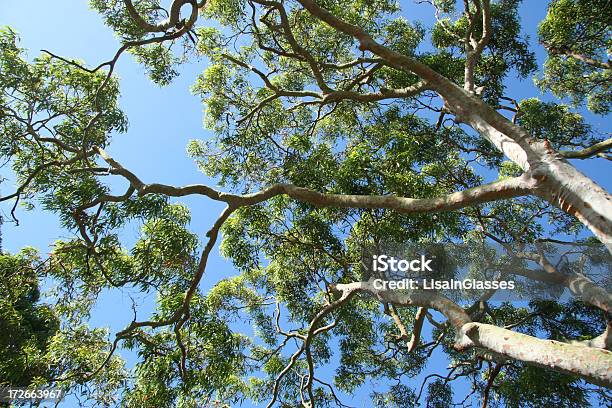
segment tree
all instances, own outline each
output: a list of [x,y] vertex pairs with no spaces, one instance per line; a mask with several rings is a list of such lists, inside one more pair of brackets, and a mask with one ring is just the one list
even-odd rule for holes
[[[608,278],[612,245],[612,201],[609,193],[575,168],[568,159],[610,159],[611,139],[603,140],[573,107],[533,98],[517,101],[507,88],[509,75],[530,76],[538,69],[529,41],[522,37],[517,0],[437,0],[401,9],[394,1],[328,0],[174,0],[166,10],[156,0],[93,0],[91,4],[122,39],[123,45],[111,59],[95,67],[47,51],[30,63],[24,59],[15,33],[7,28],[0,34],[0,151],[18,177],[18,189],[0,199],[17,203],[38,204],[59,215],[64,227],[78,234],[74,240],[58,241],[39,273],[60,282],[56,311],[68,327],[48,340],[57,351],[45,353],[58,375],[36,379],[69,389],[92,384],[99,404],[109,403],[118,392],[126,406],[196,406],[257,401],[273,406],[342,406],[342,393],[352,394],[369,379],[383,382],[384,389],[371,391],[372,406],[448,406],[454,399],[453,380],[465,381],[482,405],[587,407],[594,397],[610,403],[606,388],[612,387],[612,293],[583,273],[584,264],[603,266]],[[127,131],[127,118],[118,105],[119,83],[113,75],[117,60],[127,51],[145,66],[152,81],[167,87],[177,74],[176,66],[194,55],[204,55],[211,62],[192,88],[205,104],[205,122],[216,138],[190,143],[189,153],[205,173],[218,179],[229,193],[199,183],[180,187],[146,182],[105,151],[113,133]],[[492,303],[490,290],[465,306],[438,292],[379,289],[358,265],[363,248],[386,241],[420,243],[464,241],[471,244],[497,243],[514,262],[500,273],[567,289],[578,298],[565,304],[535,299],[526,306]],[[606,1],[553,0],[540,27],[540,40],[549,53],[539,85],[561,97],[570,96],[575,106],[587,101],[593,112],[603,114],[609,111],[610,45],[609,15],[591,11]],[[83,327],[88,312],[102,289],[126,287],[158,294],[157,311],[148,321],[136,319],[107,342],[103,333]],[[197,194],[228,205],[202,240],[188,229],[191,212],[174,198]],[[232,260],[239,273],[202,292],[207,262],[221,233],[221,252]],[[409,381],[423,370],[435,349],[443,349],[451,364],[447,375],[429,374],[419,387]],[[120,347],[137,350],[140,359],[130,380],[115,352]],[[406,19],[411,7],[430,7],[437,21],[429,28]],[[580,260],[561,265],[552,261],[553,246],[580,248]],[[141,224],[140,237],[131,249],[122,244],[121,229],[129,223]],[[125,180],[126,190],[117,194],[108,187],[107,176]],[[594,235],[585,241],[559,241],[560,231],[580,238],[586,228]],[[237,322],[246,319],[256,328],[251,336]],[[81,349],[65,345],[86,338]],[[321,377],[321,366],[332,372],[331,379]]]
[[49,305],[39,305],[40,293],[34,266],[36,255],[33,251],[24,251],[16,256],[0,255],[0,272],[2,276],[0,289],[2,297],[0,304],[0,311],[2,318],[0,322],[0,341],[2,345],[0,373],[0,381],[3,385],[26,386],[30,384],[34,377],[49,378],[46,366],[42,357],[50,339],[57,332],[59,324],[58,320]]

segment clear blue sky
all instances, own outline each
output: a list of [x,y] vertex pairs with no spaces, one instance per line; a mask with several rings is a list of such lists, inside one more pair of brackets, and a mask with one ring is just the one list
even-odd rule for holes
[[[121,107],[127,113],[130,125],[128,133],[115,137],[109,151],[119,161],[137,174],[146,182],[157,182],[178,185],[194,183],[207,183],[214,186],[215,182],[204,176],[186,156],[185,148],[189,139],[209,137],[210,133],[202,127],[202,106],[200,100],[188,91],[196,77],[206,66],[206,60],[198,61],[181,67],[181,76],[168,88],[159,88],[147,79],[141,66],[137,65],[129,55],[123,55],[116,69],[121,81]],[[103,25],[101,18],[88,8],[86,0],[0,0],[0,25],[9,25],[20,34],[22,47],[28,48],[30,59],[38,55],[43,48],[66,57],[80,59],[92,67],[105,60],[115,52],[119,45],[111,30]],[[70,234],[60,230],[54,216],[34,210],[29,213],[21,210],[17,213],[21,223],[18,228],[6,221],[3,227],[4,251],[15,252],[25,246],[35,246],[45,253],[54,240]],[[123,328],[131,319],[131,301],[127,294],[118,292],[103,296],[91,319],[92,326],[109,326],[112,332]],[[221,210],[220,205],[204,198],[190,198],[181,200],[191,208],[193,216],[192,230],[203,236]],[[545,15],[546,1],[526,0],[521,12],[525,31],[534,40],[537,24]],[[582,170],[608,190],[612,190],[612,179],[609,175],[609,165],[600,159],[576,163]],[[206,286],[233,272],[232,266],[215,251],[209,262]],[[549,99],[547,95],[540,95],[530,80],[513,83],[508,92],[517,99],[534,96]],[[422,19],[428,22],[433,18],[428,6],[417,6],[411,1],[405,1],[406,15],[411,20]],[[604,118],[587,115],[592,125],[603,131],[610,130]],[[438,356],[424,373],[441,372],[446,362]],[[124,238],[129,243],[136,239],[138,230],[125,230]],[[544,58],[543,50],[537,44],[535,48],[540,64]],[[150,309],[152,302],[151,298],[141,300],[145,311]],[[2,183],[2,192],[6,194],[10,188],[9,183]],[[11,178],[5,169],[0,169],[0,175]],[[8,206],[4,204],[1,208],[6,215]],[[360,405],[357,398],[354,403]]]

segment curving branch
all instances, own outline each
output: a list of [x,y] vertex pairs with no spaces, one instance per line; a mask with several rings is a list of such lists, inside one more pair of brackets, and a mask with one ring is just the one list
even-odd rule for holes
[[496,363],[493,368],[489,371],[488,376],[487,384],[483,392],[483,399],[481,408],[487,408],[489,399],[490,392],[496,378],[500,372],[504,365],[503,363]]
[[413,331],[411,335],[408,334],[408,331],[402,321],[394,306],[390,306],[386,303],[384,303],[384,312],[392,318],[396,326],[400,332],[400,336],[397,336],[398,340],[406,341],[407,352],[410,353],[416,350],[420,342],[420,338],[423,325],[427,313],[427,309],[423,307],[419,307],[415,316],[413,327]]
[[133,4],[132,0],[123,0],[130,17],[137,23],[139,27],[148,32],[165,32],[180,25],[180,11],[183,5],[189,4],[192,8],[192,14],[188,21],[196,21],[198,9],[205,5],[205,1],[199,3],[194,0],[174,0],[170,7],[170,12],[167,19],[157,24],[152,24],[146,21],[140,14]]
[[309,373],[306,384],[304,386],[309,394],[310,402],[310,406],[314,408],[314,397],[312,389],[312,384],[315,379],[314,372],[314,364],[310,350],[310,346],[315,336],[321,332],[329,330],[337,324],[333,322],[325,326],[319,327],[320,322],[333,311],[339,308],[347,302],[356,292],[351,290],[342,291],[339,298],[323,307],[315,316],[311,321],[307,332],[303,339],[303,344],[290,358],[289,362],[278,375],[274,382],[272,397],[266,407],[272,408],[278,398],[278,393],[280,388],[280,384],[282,380],[295,364],[302,353],[306,352]]
[[330,87],[321,92],[306,90],[299,91],[282,89],[272,83],[270,79],[271,73],[265,73],[259,69],[231,55],[225,53],[220,56],[236,65],[249,70],[256,74],[263,82],[266,88],[270,89],[274,93],[259,101],[257,104],[250,112],[236,121],[238,125],[246,122],[270,103],[282,97],[287,97],[292,98],[296,97],[307,98],[313,98],[308,104],[318,104],[323,105],[340,102],[346,100],[368,103],[381,101],[389,99],[397,99],[413,97],[429,89],[425,81],[419,81],[411,86],[399,89],[382,89],[376,92],[368,92],[364,93],[352,90],[358,83],[373,73],[374,69],[383,65],[378,64],[362,76],[356,77],[351,83],[341,90],[332,90]]
[[[377,289],[373,279],[367,281],[344,284],[339,284],[332,286],[333,290],[342,293],[366,293],[376,298],[383,303],[391,304],[398,307],[417,306],[436,310],[443,314],[457,333],[460,333],[461,327],[472,321],[465,310],[449,299],[435,291],[423,290],[417,290],[402,292],[396,290],[384,289]],[[457,338],[459,344],[461,339]]]
[[105,152],[102,148],[96,146],[92,148],[112,167],[109,173],[124,176],[136,190],[139,196],[155,193],[175,197],[191,195],[203,195],[217,201],[222,201],[233,207],[238,207],[257,204],[279,195],[285,194],[296,200],[308,203],[318,207],[354,208],[377,208],[394,210],[403,213],[414,213],[448,211],[493,201],[532,194],[538,189],[538,181],[529,174],[503,180],[483,185],[437,198],[409,198],[393,196],[331,194],[317,192],[310,189],[289,184],[276,184],[252,194],[239,195],[221,192],[203,184],[197,184],[178,187],[161,184],[145,184],[133,173],[125,168]]
[[[301,46],[296,39],[291,28],[291,23],[283,4],[280,2],[268,0],[252,0],[255,2],[274,9],[279,13],[280,19],[280,29],[282,29],[285,38],[289,44],[292,50],[296,55],[300,55],[307,63],[319,88],[325,93],[329,93],[333,91],[326,82],[317,62],[311,53]],[[270,24],[264,17],[261,21],[273,30],[277,30],[277,26]]]
[[[602,310],[607,314],[612,313],[612,294],[605,289],[600,287],[585,275],[574,272],[562,273],[545,257],[538,243],[536,252],[513,251],[507,244],[503,246],[510,256],[536,262],[542,267],[542,270],[535,270],[524,268],[516,268],[506,271],[506,273],[526,277],[532,280],[552,284],[557,284],[567,287],[572,294],[583,301],[597,307]],[[492,235],[487,233],[486,235],[495,239]]]
[[576,151],[561,151],[560,153],[564,158],[571,159],[586,159],[590,158],[594,156],[599,156],[604,158],[608,157],[603,153],[612,150],[612,137],[606,140],[592,145],[586,148]]

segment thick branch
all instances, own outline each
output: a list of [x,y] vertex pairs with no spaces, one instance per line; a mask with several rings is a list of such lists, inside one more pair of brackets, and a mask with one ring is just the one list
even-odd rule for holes
[[471,322],[464,325],[461,330],[474,346],[501,356],[524,362],[529,364],[581,377],[590,382],[601,386],[612,387],[612,353],[606,350],[574,345],[551,340],[544,340],[491,325]]
[[509,271],[509,273],[526,277],[530,279],[542,282],[562,285],[568,288],[573,295],[585,302],[593,305],[599,308],[608,314],[612,312],[612,295],[605,289],[600,287],[586,276],[574,272],[564,273],[559,272],[555,266],[550,263],[543,253],[530,253],[520,252],[514,253],[510,251],[511,255],[537,262],[542,268],[542,270],[520,269]]
[[509,179],[450,194],[442,197],[429,199],[419,199],[388,196],[343,195],[335,194],[323,194],[304,188],[288,185],[281,185],[281,189],[284,193],[297,200],[310,203],[316,206],[323,207],[368,208],[383,208],[395,210],[399,212],[406,213],[445,211],[456,209],[485,202],[525,195],[535,186],[526,176],[513,179]]
[[414,322],[412,335],[410,340],[408,344],[408,352],[413,352],[418,346],[420,342],[421,338],[421,333],[426,314],[427,314],[427,309],[421,306],[417,311]]
[[612,352],[612,319],[609,318],[607,322],[606,328],[602,334],[589,340],[583,340],[579,341],[573,340],[567,341],[571,344],[605,349]]
[[579,376],[592,383],[609,387],[612,386],[612,353],[606,350],[575,345],[549,340],[543,340],[492,325],[472,322],[464,309],[442,295],[434,291],[417,290],[408,292],[376,289],[371,279],[370,281],[336,285],[334,289],[344,292],[361,292],[370,294],[383,303],[388,303],[398,306],[419,306],[435,309],[445,315],[455,330],[455,349],[462,350],[475,347],[505,358],[509,358],[529,364]]

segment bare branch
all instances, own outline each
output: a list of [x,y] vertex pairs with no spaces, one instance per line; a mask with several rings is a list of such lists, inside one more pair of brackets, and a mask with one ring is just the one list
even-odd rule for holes
[[201,7],[195,0],[175,0],[172,2],[168,19],[158,24],[151,24],[144,19],[135,8],[131,0],[124,0],[124,3],[131,18],[144,30],[148,32],[165,32],[170,29],[176,27],[179,22],[180,14],[180,10],[183,5],[188,4],[192,5],[192,16],[194,13],[197,15],[198,8]]
[[364,293],[370,294],[382,302],[401,307],[410,306],[420,306],[424,308],[429,308],[437,310],[447,318],[455,330],[459,332],[462,326],[472,321],[463,308],[437,292],[425,290],[414,290],[409,293],[404,293],[388,289],[378,289],[372,279],[368,281],[334,285],[334,289],[343,293],[347,292]]
[[145,184],[135,175],[113,159],[99,147],[95,149],[107,163],[113,167],[112,173],[124,176],[136,189],[140,196],[147,194],[156,193],[176,197],[196,194],[206,196],[214,200],[225,202],[230,205],[237,207],[257,204],[278,195],[285,194],[296,200],[309,203],[319,207],[360,208],[378,208],[389,209],[404,213],[412,213],[446,211],[497,200],[532,194],[537,187],[537,181],[528,174],[483,185],[437,198],[426,198],[420,199],[391,196],[327,194],[289,184],[276,184],[258,192],[244,195],[238,195],[221,192],[200,184],[177,187],[161,184]]
[[314,380],[314,367],[310,350],[310,345],[315,336],[319,333],[335,326],[335,322],[327,326],[317,327],[320,323],[327,315],[347,302],[356,292],[350,289],[341,292],[341,296],[333,302],[328,304],[319,311],[311,321],[303,344],[291,357],[289,362],[279,374],[275,380],[273,390],[272,398],[266,408],[271,408],[277,400],[280,383],[284,377],[295,364],[299,356],[305,351],[307,356],[309,374],[307,382],[305,386],[309,394],[311,406],[314,406],[312,390],[312,383]]
[[413,352],[417,348],[420,343],[421,337],[421,333],[426,314],[427,314],[427,309],[421,306],[417,311],[414,322],[413,327],[413,331],[410,340],[408,344],[408,352]]
[[489,395],[494,382],[497,376],[505,364],[500,363],[496,363],[493,369],[489,372],[486,386],[483,392],[483,399],[482,408],[487,408],[488,405]]
[[581,150],[575,151],[561,151],[560,153],[564,158],[573,159],[586,159],[597,155],[605,158],[604,152],[606,152],[612,149],[612,137],[606,140],[595,144],[587,148]]

